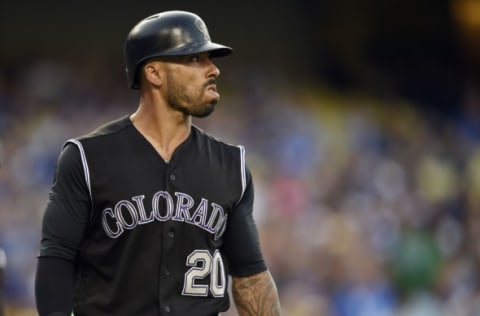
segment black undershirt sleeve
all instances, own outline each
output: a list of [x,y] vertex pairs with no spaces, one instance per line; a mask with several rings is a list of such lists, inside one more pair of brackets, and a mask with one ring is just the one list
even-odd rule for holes
[[88,188],[85,181],[84,169],[78,148],[72,144],[67,144],[60,155],[58,160],[54,179],[43,218],[42,229],[42,236],[35,280],[35,296],[39,315],[52,316],[70,315],[73,304],[74,288],[74,261],[80,248],[91,211],[91,201]]
[[72,310],[74,293],[74,278],[73,263],[64,259],[53,257],[41,257],[38,259],[35,283],[35,293],[37,309],[40,316],[69,316]]
[[234,209],[230,213],[227,222],[227,227],[224,236],[223,250],[226,255],[231,275],[237,277],[241,277],[248,276],[265,271],[267,268],[261,251],[258,233],[253,216],[253,211],[254,191],[252,178],[249,170],[246,168],[246,189],[241,199]]

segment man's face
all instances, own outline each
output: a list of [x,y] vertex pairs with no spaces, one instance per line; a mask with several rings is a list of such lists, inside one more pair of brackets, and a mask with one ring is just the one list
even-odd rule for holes
[[211,60],[208,53],[200,53],[200,54],[181,56],[169,57],[165,70],[166,77],[164,82],[165,86],[165,98],[168,104],[174,109],[191,116],[198,117],[205,117],[212,113],[216,105],[220,99],[216,86],[216,78],[220,75],[220,71]]

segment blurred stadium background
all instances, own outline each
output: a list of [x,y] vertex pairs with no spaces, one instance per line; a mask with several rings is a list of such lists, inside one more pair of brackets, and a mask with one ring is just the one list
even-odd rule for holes
[[64,141],[136,108],[137,94],[127,89],[123,60],[123,40],[135,22],[148,15],[168,9],[186,9],[202,15],[214,40],[231,46],[236,50],[230,58],[216,60],[222,72],[219,84],[223,99],[213,116],[195,123],[229,142],[244,144],[256,184],[256,215],[266,258],[277,283],[285,315],[366,316],[480,316],[480,0],[363,0],[197,2],[193,1],[20,1],[0,3],[0,245],[6,253],[7,262],[3,284],[6,316],[34,316],[33,283],[41,220],[58,153]]

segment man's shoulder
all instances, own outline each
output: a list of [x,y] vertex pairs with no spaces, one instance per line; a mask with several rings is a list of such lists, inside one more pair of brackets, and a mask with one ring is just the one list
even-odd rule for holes
[[230,143],[222,138],[216,137],[209,133],[195,126],[193,127],[193,140],[195,145],[191,148],[195,151],[194,155],[202,156],[206,157],[210,160],[217,159],[219,164],[222,165],[233,163],[235,167],[240,163],[244,164],[245,156],[245,149],[243,145],[241,145]]
[[132,126],[131,120],[129,118],[129,114],[124,116],[106,123],[91,131],[77,138],[80,142],[88,141],[92,141],[107,136],[113,136],[117,135],[128,128]]
[[243,146],[240,145],[236,145],[228,142],[224,140],[219,137],[213,135],[200,128],[197,126],[193,126],[192,131],[195,135],[197,141],[206,145],[212,146],[216,146],[225,150],[236,152]]

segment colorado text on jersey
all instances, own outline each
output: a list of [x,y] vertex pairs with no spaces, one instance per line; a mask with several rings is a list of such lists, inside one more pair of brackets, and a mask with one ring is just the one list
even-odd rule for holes
[[[176,199],[174,199],[168,191],[158,191],[153,196],[151,200],[151,208],[148,215],[145,206],[145,195],[132,196],[131,200],[122,200],[116,203],[113,208],[107,208],[102,211],[102,223],[105,233],[112,238],[117,238],[126,230],[134,229],[138,225],[142,225],[150,223],[156,220],[163,222],[171,220],[188,223],[203,229],[215,235],[216,240],[221,237],[224,231],[228,214],[226,214],[221,206],[213,202],[210,205],[212,211],[208,212],[209,202],[206,198],[202,198],[192,213],[191,211],[195,205],[195,201],[190,195],[180,192],[175,192]],[[160,205],[166,205],[163,210]]]

